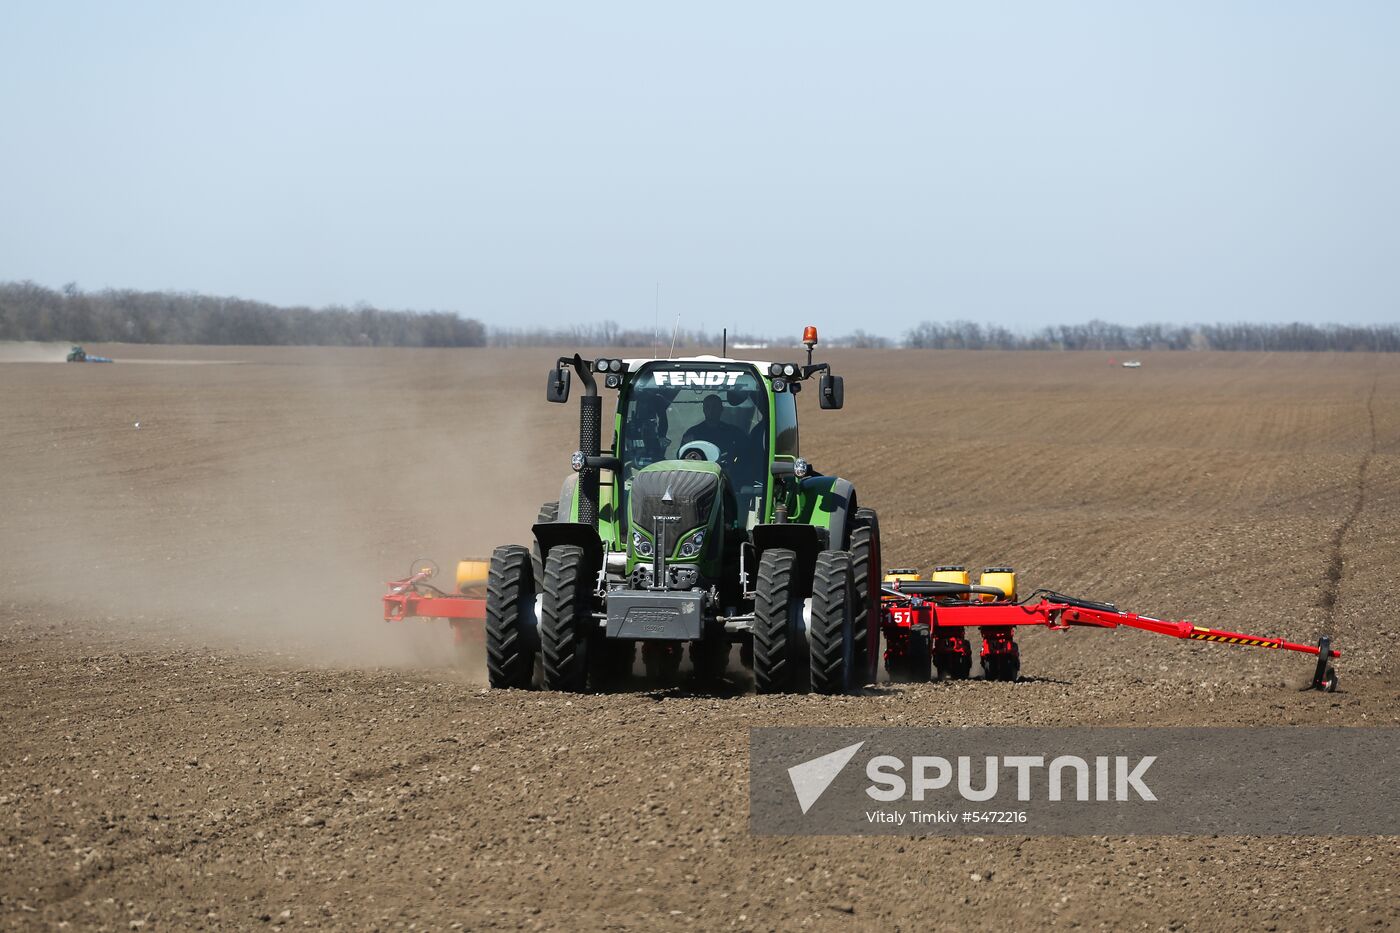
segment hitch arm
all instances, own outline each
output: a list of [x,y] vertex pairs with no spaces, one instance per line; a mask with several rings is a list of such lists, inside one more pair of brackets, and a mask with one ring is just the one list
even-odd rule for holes
[[1185,621],[1163,621],[1120,610],[1111,612],[1088,608],[1081,604],[1060,610],[1060,625],[1080,624],[1107,627],[1126,626],[1184,639],[1198,640],[1249,647],[1257,647],[1298,652],[1318,656],[1310,688],[1329,692],[1336,691],[1337,675],[1327,662],[1341,656],[1341,650],[1331,648],[1330,636],[1320,636],[1317,646],[1287,641],[1274,637],[1262,637],[1201,626]]
[[1062,623],[1098,626],[1112,628],[1121,625],[1184,639],[1201,640],[1250,647],[1258,647],[1287,650],[1316,655],[1326,651],[1326,658],[1339,658],[1342,652],[1330,648],[1330,640],[1317,646],[1290,642],[1280,638],[1258,636],[1210,628],[1183,621],[1164,621],[1121,610],[1112,612],[1073,606],[1058,607],[1047,602],[1040,605],[1051,611],[1060,611]]

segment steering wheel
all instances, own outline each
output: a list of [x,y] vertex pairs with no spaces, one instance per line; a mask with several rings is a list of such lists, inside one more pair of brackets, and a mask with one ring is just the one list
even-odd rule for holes
[[722,466],[732,465],[732,458],[721,452],[718,446],[708,441],[696,440],[684,444],[678,453],[681,460],[714,462]]

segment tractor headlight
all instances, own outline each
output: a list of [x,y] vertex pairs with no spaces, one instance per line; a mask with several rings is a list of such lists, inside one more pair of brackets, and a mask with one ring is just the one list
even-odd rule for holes
[[606,358],[599,358],[595,361],[594,368],[595,372],[608,372],[612,361]]
[[678,551],[678,557],[683,558],[696,558],[701,552],[707,531],[702,528],[694,532],[683,539]]
[[786,380],[780,377],[772,379],[772,388],[775,393],[781,393],[787,391],[788,384]]
[[783,375],[783,365],[778,363],[774,363],[769,365],[769,376],[776,377]]
[[810,464],[803,459],[797,458],[794,462],[794,475],[799,479],[804,479],[810,474],[811,470]]
[[578,472],[582,471],[586,465],[586,455],[580,450],[574,453],[571,457],[570,464],[573,471]]
[[614,389],[619,388],[622,383],[622,378],[619,374],[613,373],[609,373],[605,379],[605,384],[607,388]]
[[794,377],[797,373],[797,367],[793,364],[785,364],[783,367],[783,375],[789,378]]
[[632,543],[633,549],[640,557],[651,557],[654,553],[652,542],[639,531],[634,530],[632,533]]
[[610,361],[609,368],[611,372],[617,373],[621,372],[624,366],[623,361],[619,359],[614,359]]

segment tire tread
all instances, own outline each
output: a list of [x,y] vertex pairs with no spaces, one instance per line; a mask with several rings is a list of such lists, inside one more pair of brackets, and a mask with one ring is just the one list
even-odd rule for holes
[[851,633],[853,592],[851,554],[843,551],[823,551],[818,555],[814,571],[810,627],[808,633],[810,652],[811,689],[815,693],[830,695],[848,692],[852,671],[847,665],[851,660],[846,653],[845,638]]
[[789,620],[790,607],[794,597],[794,576],[797,561],[795,552],[787,549],[773,548],[763,552],[758,568],[753,631],[753,673],[756,692],[762,694],[795,692],[796,667],[794,660],[795,646]]
[[586,634],[579,620],[588,613],[587,592],[581,581],[585,556],[582,548],[575,545],[557,545],[549,551],[545,564],[540,635],[545,687],[549,689],[581,693],[587,686]]
[[535,583],[529,549],[517,544],[495,548],[489,565],[485,614],[485,638],[489,687],[525,689],[531,686],[535,653],[531,637],[521,626],[521,616],[527,609],[525,602],[533,603],[535,596]]

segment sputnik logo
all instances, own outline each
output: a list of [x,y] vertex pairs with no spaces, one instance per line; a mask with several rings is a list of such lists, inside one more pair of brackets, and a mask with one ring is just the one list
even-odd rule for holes
[[788,774],[803,814],[807,813],[839,775],[849,762],[864,745],[863,741],[858,743],[798,764],[788,769]]

